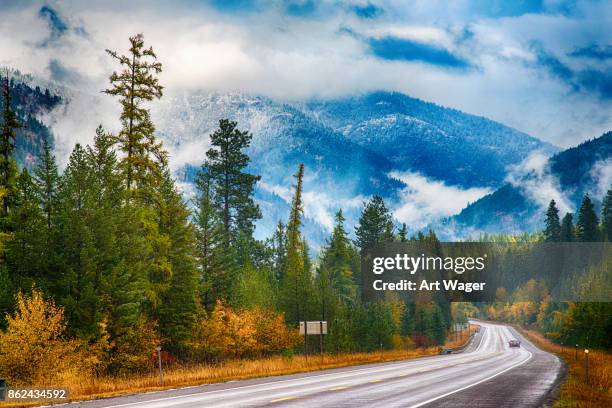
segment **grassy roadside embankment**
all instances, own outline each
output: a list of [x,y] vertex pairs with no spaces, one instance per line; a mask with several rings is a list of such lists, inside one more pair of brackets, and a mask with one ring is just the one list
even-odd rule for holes
[[554,404],[554,408],[569,407],[612,407],[612,354],[596,350],[589,350],[589,379],[586,383],[586,372],[584,348],[579,347],[576,360],[576,351],[574,347],[563,346],[552,342],[536,331],[520,328],[521,333],[539,347],[560,357],[567,364],[567,377],[561,386],[558,398]]
[[[164,386],[160,386],[158,370],[153,371],[149,374],[125,377],[101,377],[88,380],[78,379],[62,386],[69,389],[71,400],[86,400],[180,387],[270,376],[274,376],[299,373],[364,364],[395,361],[435,355],[439,352],[440,346],[408,350],[386,350],[368,353],[359,353],[311,355],[307,358],[302,355],[287,357],[279,356],[257,359],[225,361],[217,364],[175,365],[164,369]],[[447,348],[458,348],[468,341],[470,336],[477,328],[472,325],[455,338],[454,333],[449,333],[448,340],[443,346]],[[9,403],[0,403],[0,407],[16,406]],[[18,406],[33,406],[42,404],[29,403]]]

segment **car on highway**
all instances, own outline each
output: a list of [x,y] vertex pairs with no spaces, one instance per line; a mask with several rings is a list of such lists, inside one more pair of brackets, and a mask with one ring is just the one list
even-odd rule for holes
[[509,347],[520,347],[520,341],[516,340],[517,339],[513,339],[509,341]]
[[453,350],[448,348],[444,348],[437,354],[442,355],[452,354],[452,352]]

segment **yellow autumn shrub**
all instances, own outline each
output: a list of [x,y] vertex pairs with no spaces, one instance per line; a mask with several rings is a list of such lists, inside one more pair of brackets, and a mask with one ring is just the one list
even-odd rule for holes
[[191,344],[196,356],[207,359],[253,357],[276,353],[293,347],[300,341],[300,337],[295,330],[290,329],[285,325],[283,315],[267,309],[257,308],[240,310],[236,311],[223,302],[219,301],[210,316],[198,323],[196,341]]
[[10,385],[17,386],[31,385],[36,386],[60,385],[71,378],[82,376],[87,373],[90,360],[81,350],[81,345],[78,341],[65,338],[66,325],[64,321],[63,309],[55,305],[53,301],[46,301],[40,291],[35,290],[28,296],[17,294],[15,314],[7,316],[7,331],[0,331],[0,377],[6,378]]

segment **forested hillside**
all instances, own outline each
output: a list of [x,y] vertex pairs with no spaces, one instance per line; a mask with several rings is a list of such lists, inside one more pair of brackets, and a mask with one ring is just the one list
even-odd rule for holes
[[397,171],[418,171],[431,178],[444,181],[448,184],[469,187],[480,186],[499,187],[506,176],[508,166],[519,163],[531,152],[538,151],[548,154],[558,151],[556,147],[494,121],[430,103],[398,93],[374,92],[363,96],[329,101],[307,103],[309,113],[322,123],[341,133],[349,140],[374,151],[392,162]]
[[10,76],[8,84],[11,108],[19,118],[19,126],[16,130],[15,150],[14,154],[17,162],[30,168],[35,164],[37,158],[41,156],[45,140],[53,146],[53,137],[51,131],[40,119],[42,115],[49,112],[59,105],[62,101],[60,97],[54,94],[47,88],[43,89],[39,86],[30,84],[19,72],[4,69],[6,73],[4,77]]
[[[550,181],[573,207],[578,208],[585,193],[602,192],[608,187],[603,184],[612,168],[612,132],[608,132],[598,137],[553,155],[546,163],[541,175],[536,175],[534,171],[528,173],[468,206],[457,215],[450,218],[444,224],[460,231],[482,231],[490,233],[516,233],[522,231],[534,231],[542,227],[542,220],[538,212],[541,208],[532,197],[538,194],[537,190]],[[596,199],[595,205],[599,208],[601,202]]]

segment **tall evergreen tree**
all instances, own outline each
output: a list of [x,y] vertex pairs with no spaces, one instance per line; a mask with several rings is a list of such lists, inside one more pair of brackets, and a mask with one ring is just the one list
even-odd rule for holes
[[194,325],[199,303],[198,296],[198,274],[196,258],[196,243],[195,230],[190,221],[190,214],[167,169],[164,173],[164,180],[162,184],[162,201],[160,207],[160,232],[168,236],[171,243],[168,256],[168,260],[172,269],[172,275],[169,286],[162,296],[162,301],[159,308],[160,332],[164,336],[168,346],[178,352],[184,352],[186,344],[189,340]]
[[355,299],[356,289],[353,279],[353,272],[351,269],[351,244],[344,227],[344,223],[345,219],[340,209],[335,216],[335,225],[331,237],[326,245],[323,249],[319,269],[319,275],[322,276],[329,286],[333,291],[334,296],[344,303],[349,303]]
[[545,227],[544,233],[545,241],[550,242],[560,242],[560,237],[561,229],[558,212],[555,201],[551,200],[546,214]]
[[329,322],[330,335],[326,338],[327,349],[337,350],[346,349],[351,334],[347,320],[350,307],[356,302],[357,288],[354,281],[353,270],[353,262],[354,250],[344,228],[345,219],[340,209],[336,214],[334,229],[330,238],[322,251],[321,258],[317,272],[317,280],[315,286],[319,292],[320,304],[320,318]]
[[7,260],[12,282],[18,290],[29,291],[34,283],[44,289],[47,283],[41,275],[43,257],[44,239],[40,233],[45,227],[45,220],[40,208],[36,186],[27,169],[23,169],[17,180],[15,188],[14,210],[10,214],[10,223],[13,227],[12,236],[7,245]]
[[195,219],[197,234],[197,247],[201,275],[200,280],[200,291],[203,304],[210,312],[218,299],[227,299],[231,296],[232,282],[232,277],[229,270],[231,265],[228,252],[223,245],[224,232],[220,212],[216,206],[216,191],[208,166],[204,164],[196,181],[196,185],[198,192]]
[[8,75],[4,78],[0,78],[2,90],[2,127],[0,131],[0,193],[2,196],[2,203],[3,217],[8,216],[8,211],[12,201],[15,185],[15,180],[17,176],[17,168],[12,156],[16,140],[16,131],[21,125],[13,108],[12,103],[10,82]]
[[402,242],[406,242],[407,240],[407,228],[406,223],[402,223],[402,226],[398,233],[399,241]]
[[580,209],[576,226],[576,237],[579,242],[592,242],[598,240],[598,219],[592,202],[588,194],[586,194],[583,199],[582,204]]
[[123,311],[124,305],[117,301],[122,295],[123,291],[129,290],[129,285],[117,278],[117,270],[123,261],[120,255],[121,240],[119,232],[119,227],[123,210],[121,197],[124,193],[124,186],[118,167],[117,157],[111,146],[111,142],[100,125],[96,131],[93,146],[87,146],[85,158],[89,171],[89,181],[88,192],[91,205],[88,218],[88,227],[92,234],[97,249],[95,275],[93,279],[94,290],[100,301],[100,324],[109,319],[118,309]]
[[249,156],[242,151],[249,147],[252,136],[249,132],[237,130],[237,123],[223,118],[219,123],[219,128],[211,136],[211,148],[206,153],[207,160],[204,165],[207,169],[215,190],[215,204],[220,212],[224,233],[224,246],[228,249],[246,238],[247,241],[251,239],[255,221],[261,217],[260,209],[253,199],[253,188],[260,177],[248,173],[244,171],[249,162]]
[[55,158],[51,150],[51,146],[47,140],[43,141],[43,152],[38,165],[35,170],[35,180],[39,193],[41,205],[47,224],[47,230],[51,230],[53,223],[53,219],[57,210],[57,192],[59,180],[59,176],[58,169]]
[[294,177],[296,178],[295,190],[287,228],[287,267],[281,283],[281,302],[287,321],[296,324],[300,321],[304,320],[308,317],[312,303],[313,288],[310,274],[305,271],[305,258],[306,248],[301,233],[303,209],[302,192],[303,187],[304,165],[300,164],[297,172]]
[[602,229],[602,233],[607,241],[612,241],[612,187],[607,192],[602,204],[602,212],[601,217]]
[[54,279],[57,275],[57,262],[59,251],[55,244],[56,241],[58,206],[59,174],[57,165],[49,143],[46,139],[43,144],[43,152],[37,165],[34,171],[34,180],[37,187],[38,196],[43,215],[45,219],[45,228],[39,232],[43,238],[44,242],[42,265],[43,269],[42,273],[50,279]]
[[359,219],[359,223],[356,228],[357,244],[361,250],[368,248],[376,244],[384,242],[394,242],[393,231],[393,223],[391,214],[385,205],[382,197],[375,195],[370,201],[364,204],[364,208]]
[[287,248],[287,239],[286,228],[283,222],[279,221],[272,240],[273,254],[273,269],[275,278],[279,281],[282,280],[283,274],[286,268]]
[[573,217],[573,213],[566,213],[562,220],[561,224],[560,233],[560,242],[573,242],[575,239],[574,232]]
[[91,172],[87,161],[85,149],[78,143],[72,152],[61,182],[59,194],[59,230],[60,240],[59,245],[62,275],[55,283],[54,292],[58,294],[58,302],[64,306],[70,329],[84,338],[96,337],[98,333],[98,323],[101,317],[100,299],[95,289],[95,280],[98,275],[97,266],[98,250],[92,228],[93,201],[90,189],[91,185]]
[[139,34],[129,38],[130,46],[128,55],[120,55],[116,51],[106,50],[111,57],[119,62],[122,69],[120,72],[113,72],[110,78],[111,87],[105,90],[107,94],[119,97],[122,108],[122,112],[120,118],[122,126],[121,130],[117,135],[112,137],[113,142],[119,146],[124,155],[121,161],[121,165],[127,190],[137,189],[146,191],[160,182],[163,174],[163,169],[167,162],[167,153],[155,136],[155,127],[150,118],[149,110],[144,107],[144,103],[161,98],[163,89],[158,80],[157,76],[162,70],[162,65],[151,47],[145,48],[143,35]]
[[105,135],[104,139],[112,146],[118,146],[122,153],[119,164],[127,200],[117,213],[118,263],[111,271],[109,280],[113,294],[112,302],[122,306],[112,309],[109,330],[118,340],[118,347],[132,347],[138,336],[135,330],[138,325],[149,324],[146,320],[158,318],[159,309],[164,294],[171,285],[172,273],[171,251],[172,247],[171,237],[162,230],[159,208],[163,206],[164,196],[165,171],[167,163],[167,153],[155,136],[155,128],[146,103],[162,97],[163,87],[159,84],[158,75],[162,70],[162,66],[152,48],[145,48],[142,33],[129,38],[130,46],[128,55],[121,55],[115,51],[107,50],[108,54],[119,63],[121,71],[111,73],[110,87],[103,92],[119,98],[122,109],[120,118],[121,130],[117,135]]

